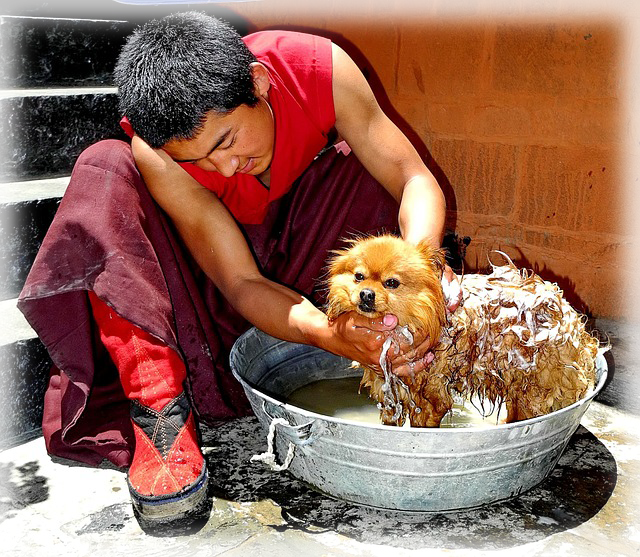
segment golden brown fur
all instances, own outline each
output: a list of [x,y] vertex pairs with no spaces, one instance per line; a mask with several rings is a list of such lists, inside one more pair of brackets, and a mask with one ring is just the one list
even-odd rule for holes
[[539,416],[569,405],[585,396],[595,382],[595,360],[599,342],[584,330],[584,319],[571,308],[556,285],[544,281],[535,274],[517,270],[511,262],[487,275],[467,275],[462,280],[463,297],[460,308],[447,316],[441,282],[444,259],[442,252],[424,245],[415,247],[396,237],[386,235],[355,240],[349,249],[336,252],[330,264],[327,314],[332,318],[350,310],[374,318],[390,312],[398,317],[398,326],[407,326],[413,332],[422,330],[433,340],[434,362],[423,372],[400,380],[394,376],[393,403],[389,404],[389,380],[365,367],[361,383],[380,404],[383,424],[402,425],[408,416],[412,427],[438,427],[443,416],[452,408],[454,393],[485,400],[491,409],[506,404],[508,423]]

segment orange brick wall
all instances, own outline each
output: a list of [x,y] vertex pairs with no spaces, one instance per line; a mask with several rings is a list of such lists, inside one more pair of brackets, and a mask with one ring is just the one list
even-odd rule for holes
[[234,11],[250,22],[250,30],[283,27],[316,32],[334,39],[363,66],[385,110],[411,138],[436,174],[448,200],[448,228],[473,239],[466,256],[467,271],[486,270],[489,253],[497,248],[507,253],[520,265],[535,269],[545,278],[558,283],[576,308],[598,317],[625,317],[621,286],[631,272],[622,251],[625,245],[621,126],[622,111],[620,62],[623,34],[613,22],[575,22],[521,23],[484,20],[436,23],[426,18],[384,20],[364,14],[357,21],[315,16],[272,14],[264,3],[234,4]]

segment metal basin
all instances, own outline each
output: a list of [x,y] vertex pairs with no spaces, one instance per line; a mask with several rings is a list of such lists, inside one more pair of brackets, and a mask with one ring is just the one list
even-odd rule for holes
[[230,356],[232,372],[242,385],[265,432],[270,431],[277,462],[297,478],[328,495],[359,504],[381,508],[411,511],[442,511],[475,507],[514,497],[542,481],[553,469],[593,398],[603,388],[608,370],[604,356],[599,356],[597,362],[598,383],[593,393],[573,405],[545,416],[516,423],[483,428],[419,429],[370,424],[325,416],[283,402],[295,390],[317,380],[343,378],[361,374],[352,368],[349,361],[313,347],[281,341],[253,328],[236,341]]

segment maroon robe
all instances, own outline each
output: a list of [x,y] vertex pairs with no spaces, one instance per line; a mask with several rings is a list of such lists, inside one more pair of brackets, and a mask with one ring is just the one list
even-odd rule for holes
[[[126,319],[167,343],[183,357],[188,371],[187,390],[198,418],[207,424],[251,413],[244,392],[229,370],[228,355],[235,339],[250,326],[230,305],[194,262],[168,218],[152,199],[134,163],[129,144],[108,139],[91,146],[78,158],[67,190],[20,295],[18,305],[47,348],[54,364],[45,398],[43,432],[50,454],[97,465],[105,458],[119,466],[129,465],[134,450],[128,405],[114,365],[100,341],[90,311],[87,290],[92,290]],[[289,193],[271,204],[263,224],[242,226],[263,274],[304,294],[320,306],[323,302],[321,280],[329,251],[341,245],[340,239],[357,232],[397,231],[397,202],[367,173],[353,154],[346,155],[332,148],[316,159],[295,183]]]

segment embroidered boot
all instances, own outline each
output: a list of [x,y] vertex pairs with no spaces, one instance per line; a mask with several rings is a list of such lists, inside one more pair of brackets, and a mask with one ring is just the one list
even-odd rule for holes
[[154,530],[177,526],[182,527],[206,522],[211,508],[211,499],[207,497],[208,477],[207,467],[199,446],[195,421],[183,384],[186,377],[185,366],[176,352],[154,337],[123,319],[91,291],[89,295],[95,320],[98,325],[101,339],[118,369],[125,394],[131,400],[131,416],[135,437],[135,451],[127,476],[135,516],[143,529]]

